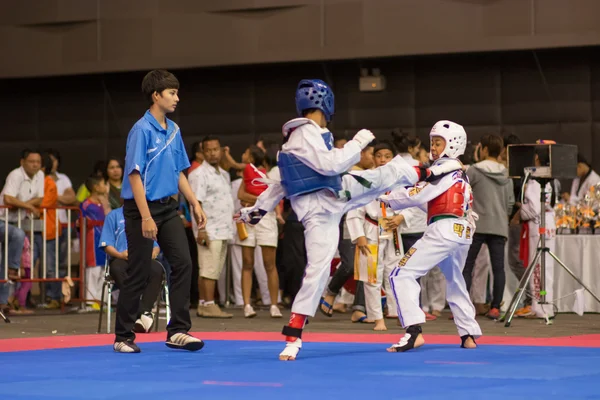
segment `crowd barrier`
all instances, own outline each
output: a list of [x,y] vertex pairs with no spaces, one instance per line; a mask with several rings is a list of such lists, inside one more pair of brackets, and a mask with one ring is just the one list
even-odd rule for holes
[[[0,220],[5,226],[2,244],[2,259],[3,273],[0,277],[0,283],[15,282],[34,282],[38,283],[61,282],[79,282],[78,296],[70,299],[74,302],[84,302],[86,235],[81,233],[86,231],[86,219],[82,217],[79,207],[71,207],[65,206],[40,208],[40,216],[35,216],[29,211],[19,208],[15,208],[10,206],[0,205]],[[22,276],[22,268],[18,268],[18,278],[9,277],[9,224],[24,231],[29,240],[30,246],[29,252],[31,262],[30,277]],[[59,212],[55,212],[55,261],[54,275],[48,274],[47,241],[41,240],[41,250],[39,267],[37,269],[34,260],[36,235],[41,235],[42,240],[46,237],[46,221],[49,210],[65,210],[68,223],[61,223]],[[80,244],[79,255],[78,276],[73,276],[72,239],[73,229],[77,232]],[[61,244],[66,241],[66,250],[65,263],[61,264]],[[66,274],[59,271],[66,265]],[[73,211],[77,217],[73,221]]]

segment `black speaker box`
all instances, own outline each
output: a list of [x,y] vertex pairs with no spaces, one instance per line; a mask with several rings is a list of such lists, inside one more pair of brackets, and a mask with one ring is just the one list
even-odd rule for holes
[[[558,144],[517,144],[508,146],[507,153],[509,176],[515,178],[519,178],[525,175],[525,170],[529,171],[532,177],[553,179],[571,179],[576,177],[577,159],[578,149],[576,145]],[[537,167],[535,161],[537,155],[541,165]]]

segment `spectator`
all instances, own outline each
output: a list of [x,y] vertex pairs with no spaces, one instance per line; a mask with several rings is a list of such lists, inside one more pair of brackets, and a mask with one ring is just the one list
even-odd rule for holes
[[[21,153],[20,167],[10,172],[0,195],[0,204],[13,207],[13,210],[9,212],[9,221],[17,221],[18,212],[14,208],[22,210],[21,219],[26,214],[36,217],[40,215],[37,207],[41,204],[44,193],[44,175],[41,169],[41,154],[37,151],[26,149]],[[8,259],[0,261],[0,280],[7,274],[9,279],[18,279],[26,232],[10,224],[6,224],[4,218],[0,222],[0,243],[8,247]],[[0,307],[5,308],[8,302],[9,290],[9,284],[0,284]],[[8,228],[8,244],[3,241]],[[4,271],[6,262],[8,266],[8,271]]]
[[[255,250],[257,246],[261,247],[263,263],[267,275],[270,298],[270,314],[272,318],[281,318],[282,314],[277,306],[279,291],[279,279],[275,260],[278,236],[277,222],[281,217],[281,210],[277,206],[277,210],[266,214],[256,226],[246,225],[246,229],[248,236],[245,240],[241,241],[243,265],[242,274],[242,292],[244,303],[244,317],[249,318],[255,317],[256,313],[250,303],[250,299],[252,284],[252,273],[254,268]],[[238,197],[245,206],[253,205],[257,198],[266,188],[266,184],[255,181],[262,177],[266,177],[265,161],[265,152],[257,146],[253,145],[248,148],[241,159],[246,165],[243,175],[243,179],[238,192]]]
[[497,135],[485,135],[481,140],[477,148],[481,161],[468,168],[467,173],[473,192],[473,210],[479,215],[479,219],[476,223],[476,231],[468,254],[463,273],[468,290],[470,290],[474,265],[483,244],[487,244],[490,255],[494,283],[493,288],[493,295],[490,310],[487,314],[488,318],[495,319],[499,318],[505,283],[504,260],[504,253],[508,232],[507,219],[511,212],[514,204],[514,196],[512,182],[508,177],[508,173],[503,164],[499,161],[499,157],[504,148],[503,139]]
[[[336,306],[334,302],[345,283],[350,279],[354,280],[354,270],[355,248],[356,244],[352,242],[350,231],[348,228],[347,213],[341,218],[340,225],[340,232],[338,246],[338,252],[340,256],[341,263],[328,284],[325,292],[325,296],[321,298],[319,308],[320,312],[329,317],[331,317]],[[353,312],[351,316],[351,321],[355,323],[374,323],[374,321],[367,318],[365,302],[364,282],[357,280],[356,285],[354,301],[352,308]],[[356,171],[372,169],[375,165],[374,154],[374,143],[372,142],[361,151],[361,157],[359,162],[350,169]],[[339,139],[338,144],[343,143]]]
[[[445,297],[445,278],[439,267],[435,266],[424,276],[416,280],[421,285],[421,305],[427,321],[431,321],[436,320],[438,316],[441,316],[441,312],[445,307],[446,302]],[[411,207],[398,212],[400,238],[402,242],[402,247],[405,253],[422,237],[427,226],[427,213],[419,207]],[[412,166],[427,165],[429,161],[429,153],[418,138],[409,136],[405,134],[398,134],[393,132],[392,135],[394,143],[401,157]],[[392,313],[388,313],[387,318],[396,320],[397,316]]]
[[592,170],[590,163],[584,158],[582,154],[578,154],[577,167],[577,177],[573,180],[570,193],[564,193],[563,198],[571,204],[576,205],[579,201],[584,199],[585,195],[590,192],[590,187],[600,183],[600,177],[596,172]]
[[206,229],[200,229],[194,224],[195,235],[197,240],[200,274],[200,299],[197,311],[197,316],[211,318],[231,318],[232,314],[223,312],[214,301],[216,283],[219,278],[225,264],[227,248],[227,243],[232,237],[233,200],[230,195],[231,189],[229,174],[219,166],[222,156],[222,149],[219,141],[216,137],[208,136],[201,142],[204,155],[204,162],[189,175],[190,185],[198,201],[202,205],[207,217]]
[[[75,192],[73,189],[72,182],[66,174],[59,172],[61,165],[61,156],[57,149],[50,149],[46,151],[50,156],[53,162],[52,175],[57,187],[58,195],[58,206],[77,206],[78,204]],[[59,266],[66,266],[68,245],[66,241],[71,239],[67,237],[67,229],[65,225],[69,222],[67,210],[59,209],[57,212],[59,217],[59,221],[61,225],[59,229]],[[72,229],[72,233],[75,233],[75,229]]]
[[112,210],[119,208],[123,205],[123,200],[121,197],[121,189],[123,177],[123,170],[121,162],[116,158],[110,157],[106,165],[106,175],[109,189],[108,196],[108,201],[109,205]]
[[192,144],[189,160],[191,164],[187,171],[188,175],[202,164],[204,160],[202,149],[202,142],[197,141]]
[[[34,262],[40,259],[40,276],[44,278],[58,278],[59,274],[56,256],[57,222],[56,208],[58,204],[58,193],[57,186],[54,180],[52,172],[54,162],[49,154],[44,154],[42,170],[45,174],[44,185],[44,194],[42,202],[40,206],[42,214],[45,208],[45,237],[43,232],[34,234]],[[50,282],[45,284],[46,286],[47,308],[54,309],[60,308],[61,290],[61,282]],[[44,240],[46,244],[45,261],[42,256],[43,244]],[[45,276],[43,272],[45,268]]]
[[[104,160],[99,160],[95,162],[93,170],[91,175],[101,177],[103,177],[105,181],[109,178],[106,175],[106,164]],[[90,195],[90,193],[84,182],[79,188],[76,194],[77,201],[80,203],[84,202]]]
[[94,309],[99,309],[98,303],[101,298],[103,282],[103,269],[106,258],[105,252],[99,248],[100,238],[105,217],[111,210],[102,203],[102,198],[108,191],[108,186],[105,179],[101,176],[93,175],[86,179],[85,183],[87,190],[91,193],[86,200],[80,204],[80,208],[83,216],[86,220],[86,243],[85,266],[86,300],[94,300],[87,304]]

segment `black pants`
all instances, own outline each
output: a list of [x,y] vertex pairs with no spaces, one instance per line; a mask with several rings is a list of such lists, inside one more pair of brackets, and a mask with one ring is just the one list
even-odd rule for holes
[[192,263],[192,273],[190,293],[190,302],[194,309],[198,306],[199,300],[199,292],[198,288],[199,272],[198,255],[198,251],[196,242],[196,238],[194,236],[192,228],[186,228],[185,230],[188,242],[188,246],[190,250],[190,254]]
[[282,258],[280,274],[280,286],[286,296],[290,296],[293,301],[301,286],[304,273],[307,263],[307,259],[305,245],[304,228],[301,222],[288,218],[283,228],[283,233],[284,237],[282,241],[282,246],[281,250]]
[[[328,286],[328,292],[334,295],[338,295],[343,286],[350,278],[354,276],[354,266],[355,246],[350,239],[343,239],[343,229],[344,219],[341,220],[340,227],[340,238],[338,246],[338,251],[340,255],[341,263],[340,267],[335,272]],[[364,290],[364,285],[362,281],[357,281],[356,290],[354,297],[354,301],[352,309],[356,311],[366,312]]]
[[[170,297],[171,319],[167,328],[167,338],[176,333],[187,333],[191,327],[191,321],[189,311],[189,305],[192,263],[184,227],[177,213],[179,203],[171,198],[166,203],[156,202],[148,202],[150,212],[158,228],[157,240],[171,267],[170,286]],[[117,311],[116,328],[115,326],[116,341],[124,341],[128,339],[134,339],[135,335],[132,330],[139,309],[140,299],[149,276],[153,244],[152,240],[143,237],[141,216],[134,200],[125,200],[124,205],[125,227],[128,244],[128,259],[127,277],[121,290]]]
[[[155,301],[158,299],[162,284],[164,271],[162,266],[157,260],[152,260],[150,264],[150,270],[147,282],[141,298],[140,307],[137,316],[145,312],[151,312]],[[119,290],[123,287],[127,278],[128,261],[120,259],[115,259],[110,262],[110,274]]]
[[502,301],[505,285],[504,256],[504,250],[506,242],[506,238],[499,235],[476,233],[473,236],[473,241],[470,247],[463,272],[464,277],[468,291],[470,291],[473,271],[476,259],[480,251],[483,244],[486,243],[489,251],[493,277],[493,289],[491,307],[499,309]]

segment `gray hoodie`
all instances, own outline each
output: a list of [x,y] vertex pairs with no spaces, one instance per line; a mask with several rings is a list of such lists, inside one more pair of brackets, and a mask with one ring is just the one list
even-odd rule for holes
[[514,197],[512,180],[508,178],[508,174],[506,168],[500,163],[488,160],[484,160],[469,167],[466,172],[473,190],[473,210],[479,215],[479,219],[476,223],[476,233],[487,234],[491,234],[508,237],[508,218],[515,201]]

